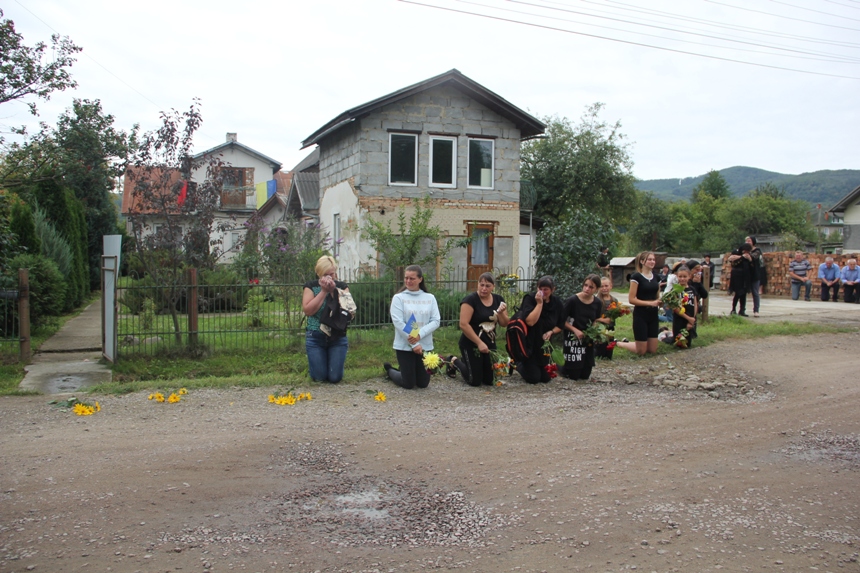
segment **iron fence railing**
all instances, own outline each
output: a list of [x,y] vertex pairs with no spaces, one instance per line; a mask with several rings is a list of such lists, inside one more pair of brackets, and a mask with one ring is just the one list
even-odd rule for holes
[[[201,274],[199,278],[171,286],[158,285],[148,278],[123,277],[117,292],[118,311],[117,326],[119,355],[149,354],[190,345],[202,345],[212,352],[229,349],[246,349],[250,351],[281,351],[305,333],[305,317],[301,310],[304,281],[290,276],[236,280],[225,280],[225,274]],[[339,270],[339,278],[347,283],[357,306],[356,316],[350,327],[350,336],[358,341],[366,330],[391,327],[389,312],[391,299],[402,284],[390,275],[380,278]],[[448,269],[437,278],[426,277],[428,288],[437,298],[444,326],[458,324],[460,300],[476,287],[473,276],[465,269]],[[531,288],[531,282],[522,271],[512,274],[496,269],[497,282],[496,289],[514,309],[519,303],[523,292]]]

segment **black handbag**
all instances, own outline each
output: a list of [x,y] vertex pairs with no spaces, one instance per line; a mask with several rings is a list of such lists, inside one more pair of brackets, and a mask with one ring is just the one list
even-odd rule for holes
[[322,325],[328,326],[331,331],[330,336],[337,337],[345,335],[348,326],[353,316],[347,311],[341,307],[337,290],[327,295],[325,299],[325,305],[319,320]]

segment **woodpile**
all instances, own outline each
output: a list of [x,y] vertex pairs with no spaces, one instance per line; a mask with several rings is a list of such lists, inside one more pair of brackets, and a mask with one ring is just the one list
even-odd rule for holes
[[[779,252],[764,253],[765,266],[767,274],[767,285],[762,288],[762,294],[773,296],[791,297],[790,278],[788,272],[789,264],[794,258],[794,250],[793,251]],[[807,275],[813,282],[811,296],[814,299],[820,298],[820,281],[818,277],[818,268],[829,255],[841,269],[850,258],[860,259],[860,254],[854,253],[839,255],[832,255],[809,253],[806,257],[813,269]],[[720,283],[720,288],[724,291],[728,290],[731,268],[727,261],[729,253],[722,256],[722,271]]]

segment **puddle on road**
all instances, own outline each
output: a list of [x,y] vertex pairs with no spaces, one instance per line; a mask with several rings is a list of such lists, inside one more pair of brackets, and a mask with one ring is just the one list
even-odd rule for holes
[[86,376],[68,375],[64,375],[59,377],[53,378],[44,383],[43,393],[53,394],[74,392],[84,387],[92,385],[91,381]]

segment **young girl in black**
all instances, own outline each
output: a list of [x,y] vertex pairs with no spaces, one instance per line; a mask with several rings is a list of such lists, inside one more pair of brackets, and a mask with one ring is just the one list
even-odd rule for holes
[[634,342],[617,342],[617,347],[623,348],[641,356],[647,353],[656,353],[658,346],[659,323],[658,310],[661,305],[660,296],[660,277],[654,270],[656,263],[655,253],[646,251],[639,254],[636,260],[636,272],[630,276],[629,304],[634,305],[633,318]]
[[609,319],[601,319],[604,304],[594,295],[600,286],[600,277],[594,273],[585,278],[582,291],[570,297],[565,303],[563,310],[565,336],[564,343],[564,355],[565,361],[560,373],[565,377],[574,380],[587,380],[590,376],[595,362],[594,357],[594,346],[583,340],[583,332],[594,322],[600,320],[605,321]]
[[696,330],[696,317],[698,313],[698,308],[696,292],[690,284],[690,270],[685,266],[678,268],[677,275],[678,283],[684,287],[682,302],[684,311],[682,314],[680,309],[673,309],[673,334],[675,341],[684,329],[688,330],[687,343],[687,348],[692,347],[692,339],[697,337]]

